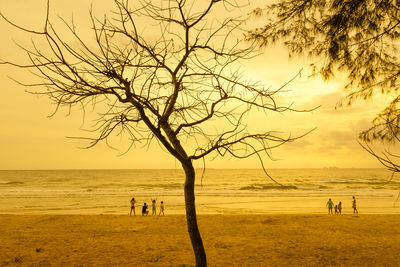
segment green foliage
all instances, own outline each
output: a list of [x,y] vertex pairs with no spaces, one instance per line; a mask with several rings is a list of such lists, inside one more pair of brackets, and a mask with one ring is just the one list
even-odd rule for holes
[[348,75],[348,83],[345,88],[347,92],[347,104],[351,104],[356,99],[368,99],[377,94],[390,94],[395,96],[392,102],[378,114],[374,121],[374,126],[360,134],[361,139],[368,141],[379,139],[387,141],[397,140],[399,125],[399,110],[398,105],[400,101],[398,93],[400,86],[400,63],[398,55],[398,48],[400,36],[400,1],[379,0],[285,0],[268,6],[264,9],[258,9],[253,12],[255,16],[266,16],[266,26],[255,29],[248,34],[249,39],[258,41],[262,47],[280,41],[288,48],[291,56],[305,53],[318,59],[317,63],[312,65],[315,74],[320,74],[325,79],[331,79],[336,71],[342,71]]

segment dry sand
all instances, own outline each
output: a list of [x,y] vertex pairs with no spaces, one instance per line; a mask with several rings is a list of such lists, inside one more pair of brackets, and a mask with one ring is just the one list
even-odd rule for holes
[[[311,215],[200,215],[198,220],[207,253],[209,266],[400,266],[400,215],[330,215]],[[180,215],[160,217],[93,215],[0,215],[0,266],[178,266],[182,264],[194,265],[193,256],[186,228],[185,217]]]

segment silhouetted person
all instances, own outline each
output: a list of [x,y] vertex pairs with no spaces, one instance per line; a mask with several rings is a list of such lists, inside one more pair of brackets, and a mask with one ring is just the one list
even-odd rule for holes
[[152,200],[152,215],[156,215],[156,199],[152,199],[151,202]]
[[160,203],[160,208],[159,217],[161,214],[161,212],[164,217],[164,204],[162,200]]
[[330,197],[326,205],[328,208],[328,214],[333,214],[333,203],[331,199]]
[[338,205],[338,210],[339,214],[342,214],[342,202],[340,201]]
[[353,200],[352,204],[353,212],[355,215],[357,213],[358,215],[358,212],[356,204],[356,200],[355,196],[353,196]]
[[131,206],[130,214],[129,215],[131,216],[133,210],[133,212],[135,217],[135,204],[136,202],[134,197],[133,196],[130,202]]
[[335,214],[338,214],[338,205],[335,205],[334,210],[335,208]]
[[148,207],[146,203],[145,202],[142,208],[142,216],[146,215],[147,216],[149,212],[148,209]]

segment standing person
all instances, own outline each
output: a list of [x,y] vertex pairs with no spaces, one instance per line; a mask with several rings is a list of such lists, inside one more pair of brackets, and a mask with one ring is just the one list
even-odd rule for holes
[[328,214],[333,214],[333,205],[334,205],[330,197],[326,205],[328,208]]
[[164,204],[162,200],[160,203],[160,210],[159,215],[160,217],[161,213],[162,213],[164,217]]
[[156,215],[156,199],[152,199],[151,202],[152,200],[152,216],[155,215]]
[[335,208],[335,214],[338,214],[338,205],[335,205],[334,210]]
[[340,201],[338,205],[338,210],[339,214],[342,214],[342,202]]
[[133,196],[130,202],[131,206],[130,213],[129,215],[131,216],[133,210],[133,212],[135,217],[135,204],[136,202],[134,197]]
[[148,207],[146,203],[145,202],[142,208],[142,216],[146,215],[147,216],[149,212],[148,209]]
[[356,204],[356,199],[354,195],[353,198],[352,204],[353,212],[355,215],[357,213],[358,215],[358,212]]

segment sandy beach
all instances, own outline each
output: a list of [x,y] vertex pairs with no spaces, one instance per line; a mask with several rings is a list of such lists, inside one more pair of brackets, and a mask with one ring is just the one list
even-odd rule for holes
[[[198,221],[207,252],[209,266],[399,266],[400,232],[399,225],[400,215],[329,215],[305,214],[296,215],[200,215]],[[181,215],[172,215],[157,217],[98,215],[0,215],[0,266],[179,266],[183,264],[193,265],[194,261],[186,228],[185,217]]]

